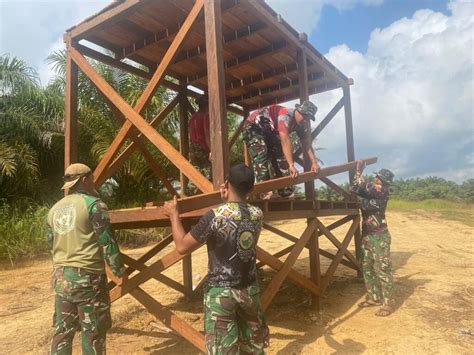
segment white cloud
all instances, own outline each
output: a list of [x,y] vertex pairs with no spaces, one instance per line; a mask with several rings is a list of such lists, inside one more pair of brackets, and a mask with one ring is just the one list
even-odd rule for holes
[[68,1],[52,0],[22,1],[6,0],[0,0],[0,54],[8,53],[24,60],[35,68],[40,75],[43,84],[47,84],[51,74],[44,60],[52,50],[62,48],[62,37],[66,29],[78,23],[107,5],[111,1],[107,0],[72,0]]
[[290,24],[297,30],[309,34],[318,26],[322,8],[326,5],[334,7],[341,11],[351,9],[358,5],[375,6],[382,4],[385,0],[267,0],[266,2]]
[[[459,180],[474,176],[473,153],[474,138],[473,123],[473,35],[474,31],[473,2],[454,1],[449,4],[450,17],[427,9],[418,11],[410,18],[403,18],[382,29],[375,29],[371,34],[367,53],[363,54],[352,50],[344,44],[330,49],[327,58],[355,81],[355,85],[351,88],[356,152],[357,156],[377,155],[381,166],[392,168],[398,176],[405,177],[431,174]],[[341,112],[328,127],[329,131],[322,134],[318,144],[326,148],[321,154],[331,161],[344,156],[345,148],[341,147],[344,142],[344,120]],[[313,97],[326,112],[342,93],[331,92]]]

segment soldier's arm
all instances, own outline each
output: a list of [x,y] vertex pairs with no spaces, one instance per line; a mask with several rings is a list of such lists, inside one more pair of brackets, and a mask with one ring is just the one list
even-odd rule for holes
[[90,217],[93,226],[94,232],[98,239],[98,243],[103,249],[103,257],[112,272],[114,276],[121,277],[124,273],[124,267],[120,251],[112,230],[110,224],[107,207],[103,202],[98,201],[91,206]]
[[357,170],[354,176],[353,182],[352,183],[349,190],[361,197],[365,198],[369,198],[370,196],[368,188],[368,184],[365,181],[362,175],[362,171]]

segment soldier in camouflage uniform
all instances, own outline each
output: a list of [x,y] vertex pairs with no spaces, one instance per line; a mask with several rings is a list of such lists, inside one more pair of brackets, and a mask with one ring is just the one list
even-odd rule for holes
[[394,174],[389,169],[382,169],[377,173],[373,184],[370,182],[366,183],[362,177],[363,163],[359,160],[351,190],[361,197],[362,221],[362,269],[367,292],[366,300],[358,305],[362,307],[382,306],[375,315],[380,316],[387,316],[393,312],[392,304],[394,284],[392,266],[390,256],[390,250],[391,238],[385,217],[385,212],[389,197],[389,186],[393,181]]
[[203,243],[207,243],[208,255],[208,277],[204,295],[205,321],[205,342],[208,354],[232,354],[245,353],[262,354],[269,341],[269,331],[265,321],[260,302],[260,290],[257,283],[256,260],[256,247],[263,222],[263,212],[258,208],[245,202],[253,187],[255,178],[252,170],[244,165],[240,164],[231,168],[228,179],[221,187],[221,196],[226,203],[209,211],[190,232],[186,233],[179,218],[176,200],[164,204],[165,213],[171,218],[173,236],[178,252],[184,254]]
[[104,265],[104,259],[113,273],[112,277],[117,284],[121,284],[126,277],[120,252],[111,230],[106,205],[96,196],[91,169],[83,164],[73,164],[66,168],[64,189],[69,189],[69,194],[54,205],[48,213],[48,231],[47,238],[54,268],[52,279],[52,285],[55,291],[54,332],[50,350],[51,354],[72,354],[72,342],[76,331],[81,331],[82,350],[84,354],[104,354],[106,349],[106,333],[111,326],[110,302]]
[[[307,124],[308,120],[315,120],[315,115],[317,111],[317,107],[310,101],[306,101],[300,105],[296,105],[295,109],[288,109],[282,106],[276,105],[271,106],[255,111],[247,118],[243,128],[244,141],[248,148],[256,176],[257,182],[269,180],[271,176],[270,170],[272,167],[275,177],[291,176],[296,177],[298,173],[294,165],[293,154],[293,145],[291,137],[292,133],[296,133],[299,138],[303,151],[307,153],[312,163],[311,167],[311,171],[318,172],[319,168],[314,151],[311,144],[309,124]],[[280,196],[288,198],[294,196],[293,192],[293,188],[285,188],[278,191]],[[264,199],[271,199],[271,192],[260,196]]]

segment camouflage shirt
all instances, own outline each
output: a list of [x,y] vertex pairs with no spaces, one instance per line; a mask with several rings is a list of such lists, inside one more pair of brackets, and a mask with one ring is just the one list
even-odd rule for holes
[[207,242],[208,256],[208,287],[221,287],[244,288],[256,281],[256,247],[263,222],[263,213],[259,208],[243,202],[230,202],[211,210],[201,218],[197,225],[190,232],[193,237],[201,243]]
[[387,232],[387,224],[385,216],[385,212],[389,198],[389,189],[387,185],[379,185],[369,182],[365,182],[360,172],[357,172],[354,177],[354,180],[350,190],[361,197],[362,222],[363,234],[375,234]]
[[[47,230],[47,237],[49,249],[55,266],[67,266],[80,267],[98,272],[104,272],[103,260],[106,261],[114,275],[121,276],[124,271],[124,267],[119,249],[111,229],[107,206],[98,198],[82,193],[74,193],[65,197],[52,208],[49,214]],[[86,214],[84,218],[80,217],[82,208],[85,208]]]

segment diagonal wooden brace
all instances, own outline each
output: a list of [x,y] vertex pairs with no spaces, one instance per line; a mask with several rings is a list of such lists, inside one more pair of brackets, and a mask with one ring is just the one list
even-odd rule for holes
[[209,192],[213,191],[212,184],[186,159],[142,117],[124,101],[122,97],[98,74],[81,54],[73,48],[71,48],[71,55],[73,59],[81,69],[91,80],[98,90],[104,94],[127,119],[127,121],[120,131],[110,146],[121,146],[129,131],[127,127],[131,128],[133,125],[137,128],[171,161],[203,192]]
[[348,231],[342,243],[341,247],[338,251],[321,281],[321,288],[323,292],[327,287],[339,264],[342,259],[353,236],[356,230],[359,226],[360,220],[360,216],[356,216],[353,221],[353,222]]
[[263,293],[261,298],[262,306],[264,310],[268,307],[284,280],[287,276],[291,270],[298,257],[314,232],[316,228],[316,223],[313,219],[308,225],[298,241],[295,245],[280,269],[274,277]]
[[[323,225],[320,221],[317,221],[318,227],[321,231],[331,242],[340,251],[343,247],[342,243],[332,234],[328,228]],[[344,255],[353,263],[355,267],[360,268],[360,264],[356,258],[348,249],[344,250]]]
[[[114,174],[127,158],[135,152],[137,145],[134,141],[124,149],[110,165],[106,172],[102,175],[100,180],[96,179],[96,185],[100,185],[108,178]],[[150,122],[151,126],[155,127],[165,119],[168,115],[174,108],[178,102],[178,98],[176,97]],[[144,135],[138,134],[137,138],[140,138]]]
[[[151,99],[156,89],[164,79],[166,71],[176,54],[185,37],[201,11],[203,7],[203,0],[196,0],[196,1],[188,16],[179,30],[165,55],[147,86],[133,109],[111,88],[103,78],[99,76],[87,62],[83,56],[75,49],[71,47],[71,56],[85,74],[91,79],[95,86],[107,96],[125,116],[128,120],[121,129],[102,159],[99,163],[94,174],[95,180],[101,180],[103,174],[129,134],[134,126],[137,128],[161,150],[159,147],[165,145],[165,150],[174,149],[164,138],[156,132],[154,134],[149,129],[149,124],[139,115],[143,110]],[[190,170],[189,174],[194,176],[190,180],[194,182],[198,188],[204,192],[208,192],[212,190],[212,184],[190,164],[183,167],[185,158],[180,159],[176,156],[170,156],[162,150],[163,154],[173,161],[177,160],[177,166],[186,174],[185,170]]]

